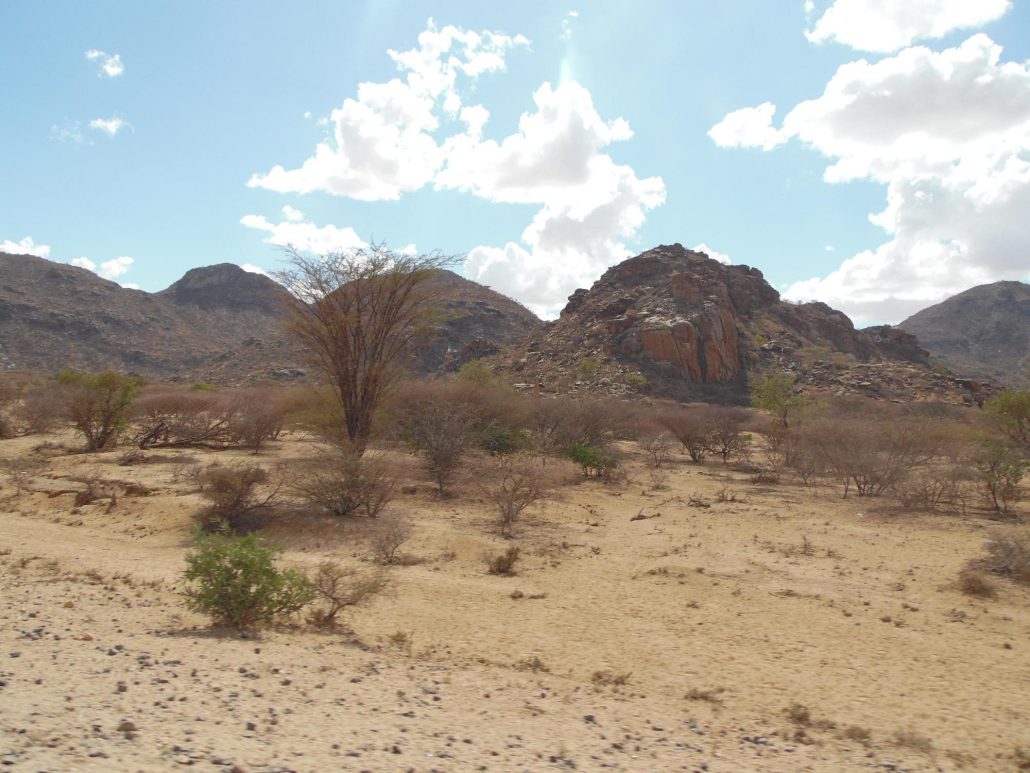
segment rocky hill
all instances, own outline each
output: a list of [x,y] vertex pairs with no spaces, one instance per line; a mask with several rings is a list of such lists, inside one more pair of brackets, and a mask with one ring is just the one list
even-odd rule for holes
[[577,289],[557,320],[500,358],[501,364],[528,388],[574,392],[641,393],[685,399],[744,399],[749,378],[759,373],[781,370],[793,372],[804,389],[842,394],[858,393],[893,399],[942,399],[968,402],[982,385],[957,381],[950,373],[930,369],[928,354],[911,334],[886,326],[858,331],[844,314],[822,303],[790,304],[782,301],[757,268],[728,266],[677,245],[658,247],[610,268],[589,290]]
[[[92,370],[111,368],[156,379],[232,383],[305,377],[308,369],[302,354],[283,332],[281,300],[285,292],[275,281],[228,263],[193,269],[168,288],[156,294],[127,289],[80,268],[31,256],[0,253],[0,366],[52,372],[69,367]],[[520,338],[540,322],[534,315],[510,299],[448,271],[435,280],[443,285],[442,319],[437,336],[421,348],[411,363],[417,370],[428,372],[457,367],[474,356],[494,352]]]
[[963,374],[983,374],[999,384],[1017,388],[1030,388],[1030,284],[1014,281],[1004,281],[972,288],[915,314],[898,325],[900,329],[915,335],[931,354],[932,360]]

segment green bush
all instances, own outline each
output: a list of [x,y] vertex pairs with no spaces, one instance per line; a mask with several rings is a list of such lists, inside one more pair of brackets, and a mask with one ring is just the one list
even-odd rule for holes
[[216,623],[230,625],[240,630],[249,629],[273,621],[276,617],[295,613],[311,602],[316,594],[306,576],[294,570],[279,570],[274,563],[277,550],[263,543],[255,534],[235,538],[224,533],[206,534],[198,532],[195,538],[195,550],[187,554],[183,579],[190,583],[183,592],[189,608],[209,615]]
[[613,477],[619,466],[619,460],[610,450],[597,448],[578,443],[574,443],[564,450],[564,455],[582,468],[584,475],[588,477],[597,477],[608,480]]
[[1030,462],[1006,442],[984,437],[979,442],[973,460],[977,475],[977,481],[984,497],[994,510],[1001,512],[1008,512],[1011,504],[1019,499],[1019,483],[1030,466]]
[[127,426],[127,417],[129,409],[138,394],[140,383],[138,379],[110,371],[92,374],[67,369],[58,376],[58,383],[62,392],[64,417],[74,425],[85,437],[88,452],[100,451],[114,444],[117,437]]
[[491,422],[483,431],[480,443],[482,449],[495,456],[513,454],[528,447],[530,443],[529,435],[525,431],[512,429],[496,422]]

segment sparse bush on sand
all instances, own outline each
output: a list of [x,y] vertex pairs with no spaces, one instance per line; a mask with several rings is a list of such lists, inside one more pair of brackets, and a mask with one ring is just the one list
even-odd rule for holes
[[377,517],[395,496],[396,481],[380,457],[367,453],[363,456],[344,452],[335,452],[324,455],[307,470],[301,473],[290,485],[292,492],[302,500],[333,515],[348,516],[360,513],[369,517]]
[[501,554],[488,554],[484,557],[487,564],[487,570],[489,574],[501,576],[513,576],[516,574],[515,567],[520,557],[521,552],[519,546],[511,546]]
[[196,479],[202,496],[210,502],[210,506],[197,515],[202,528],[213,529],[224,523],[233,531],[241,530],[245,525],[245,518],[256,511],[273,506],[277,501],[282,484],[281,481],[273,481],[267,470],[258,465],[240,464],[223,465],[215,463],[196,472]]
[[310,582],[317,599],[323,603],[308,614],[308,621],[317,627],[331,629],[337,627],[337,618],[344,610],[364,605],[383,592],[389,586],[389,579],[381,572],[364,572],[343,566],[335,561],[323,561],[318,567]]
[[316,592],[302,573],[290,569],[280,570],[275,565],[276,550],[265,544],[255,535],[237,537],[224,533],[199,533],[195,535],[194,550],[186,555],[186,567],[182,577],[188,584],[183,593],[190,608],[210,616],[216,624],[229,625],[239,630],[248,630],[298,612],[315,598]]

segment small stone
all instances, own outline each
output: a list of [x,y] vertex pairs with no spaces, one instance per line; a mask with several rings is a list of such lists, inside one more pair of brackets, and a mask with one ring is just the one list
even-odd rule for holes
[[116,727],[117,731],[122,732],[133,732],[138,729],[137,725],[133,722],[129,720],[124,720]]

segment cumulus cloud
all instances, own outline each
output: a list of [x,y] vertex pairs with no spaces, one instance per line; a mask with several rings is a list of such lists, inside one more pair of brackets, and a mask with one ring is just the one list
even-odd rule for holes
[[25,254],[32,255],[43,258],[48,258],[52,248],[48,245],[35,243],[32,237],[27,236],[19,241],[3,240],[0,244],[0,252],[11,254]]
[[249,273],[253,273],[262,275],[271,278],[268,272],[259,266],[249,263],[243,263],[245,264],[240,264],[240,268]]
[[107,134],[109,137],[113,137],[119,133],[122,129],[129,127],[129,125],[120,115],[115,115],[108,119],[95,118],[89,122],[89,127]]
[[720,147],[748,147],[769,150],[789,139],[780,131],[773,127],[772,120],[776,110],[776,105],[768,101],[756,107],[744,108],[729,113],[717,124],[709,130],[708,135]]
[[[795,300],[819,299],[844,309],[861,322],[895,322],[919,309],[978,283],[1030,277],[1030,230],[1024,217],[1030,206],[1030,63],[1001,62],[1002,48],[985,35],[978,33],[956,47],[937,52],[922,47],[910,48],[874,63],[859,61],[841,66],[820,97],[799,104],[786,115],[778,132],[782,142],[795,137],[832,160],[823,177],[833,183],[862,179],[886,185],[887,206],[869,218],[890,235],[889,242],[851,257],[829,275],[794,283],[784,295]],[[757,134],[751,146],[767,147]]]
[[[322,191],[362,200],[391,199],[429,185],[438,190],[462,191],[491,202],[537,205],[537,211],[518,241],[508,241],[504,246],[480,245],[469,251],[466,275],[515,297],[542,315],[553,316],[575,288],[591,283],[605,268],[631,254],[624,242],[634,237],[649,210],[665,202],[665,186],[660,177],[639,178],[631,167],[616,163],[605,148],[633,136],[628,122],[621,118],[606,120],[598,114],[589,91],[574,81],[541,84],[532,96],[534,108],[522,114],[516,130],[499,140],[483,137],[491,113],[481,104],[465,104],[465,87],[484,73],[504,70],[506,54],[529,43],[524,37],[446,27],[438,30],[431,22],[414,50],[389,53],[406,77],[382,84],[362,83],[356,96],[331,114],[334,135],[297,169],[287,170],[278,165],[265,175],[254,175],[248,185],[286,192]],[[271,232],[272,224],[249,215],[245,224]]]
[[71,265],[86,269],[97,274],[105,279],[113,280],[127,272],[134,262],[133,258],[126,256],[117,257],[107,261],[102,262],[99,266],[91,259],[83,256],[69,261]]
[[349,98],[330,115],[331,134],[300,167],[289,170],[278,164],[265,174],[253,175],[247,185],[282,192],[306,193],[318,190],[366,201],[394,200],[431,182],[444,161],[444,152],[433,135],[441,125],[437,113],[440,109],[448,116],[457,116],[464,105],[457,92],[458,78],[474,79],[487,72],[504,70],[506,51],[529,43],[524,37],[462,30],[452,25],[439,29],[431,22],[419,36],[417,49],[387,52],[404,76],[384,83],[365,82],[358,86],[356,98]]
[[124,65],[119,54],[112,54],[110,55],[103,51],[95,49],[90,49],[85,52],[85,56],[87,60],[97,63],[98,67],[98,77],[114,78],[120,75],[124,72]]
[[268,233],[263,242],[282,247],[291,247],[301,251],[323,254],[348,251],[368,246],[351,227],[338,228],[332,224],[320,227],[303,219],[304,214],[288,206],[283,208],[283,213],[286,219],[274,224],[263,215],[246,214],[240,221],[244,226]]
[[[835,0],[816,22],[813,28],[805,33],[810,41],[817,43],[833,40],[859,50],[884,53],[896,51],[918,40],[939,38],[955,30],[977,28],[1002,16],[1012,5],[1011,0],[875,0]],[[806,3],[806,10],[812,11]]]
[[725,265],[731,265],[733,260],[727,255],[711,248],[702,242],[691,248],[692,251],[704,253],[710,258]]

